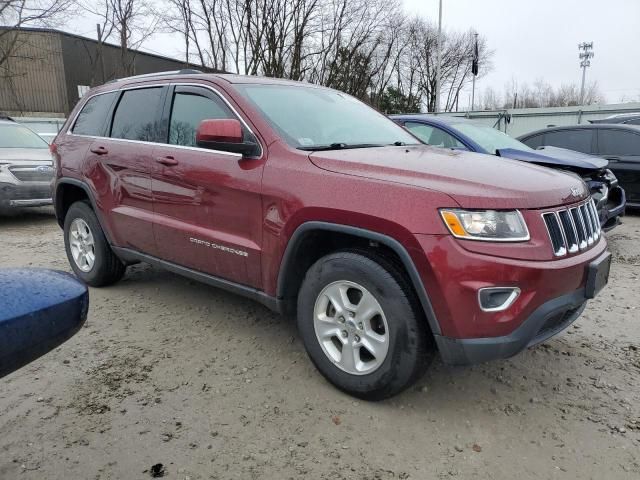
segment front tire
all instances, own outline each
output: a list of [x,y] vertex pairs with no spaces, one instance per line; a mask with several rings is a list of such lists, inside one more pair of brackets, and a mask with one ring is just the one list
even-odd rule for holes
[[298,328],[309,356],[320,372],[338,388],[354,396],[369,400],[378,400],[395,395],[410,386],[423,372],[432,357],[430,334],[424,316],[411,287],[398,267],[384,259],[359,252],[337,252],[321,258],[309,269],[303,281],[298,298]]
[[106,239],[105,235],[93,210],[87,203],[81,201],[71,205],[65,217],[64,226],[64,234],[65,248],[68,260],[75,274],[88,285],[95,287],[110,285],[120,280],[124,275],[126,267],[115,255]]

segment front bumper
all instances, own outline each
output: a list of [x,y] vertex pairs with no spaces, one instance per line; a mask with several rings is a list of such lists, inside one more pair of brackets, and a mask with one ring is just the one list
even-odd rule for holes
[[443,362],[452,365],[468,365],[512,357],[526,348],[536,345],[559,333],[570,325],[580,316],[586,305],[585,289],[581,289],[572,293],[566,294],[545,303],[536,309],[531,316],[510,334],[498,337],[461,339],[435,335],[435,339]]
[[[509,357],[529,346],[540,342],[564,329],[579,316],[587,299],[594,296],[592,268],[610,256],[604,236],[587,250],[557,259],[524,260],[512,257],[536,249],[537,244],[547,246],[538,240],[537,224],[531,222],[532,240],[526,244],[496,246],[457,241],[450,236],[417,235],[417,240],[426,257],[424,265],[418,260],[419,272],[430,299],[438,328],[432,330],[445,362],[458,365]],[[503,310],[492,311],[480,308],[479,291],[489,288],[519,289],[520,295]],[[508,258],[496,256],[495,252],[506,253],[507,248],[512,256]],[[483,248],[493,255],[470,250]]]
[[0,183],[0,207],[5,208],[46,206],[52,204],[51,191],[51,187],[49,183],[38,182],[28,183],[25,182],[20,184]]

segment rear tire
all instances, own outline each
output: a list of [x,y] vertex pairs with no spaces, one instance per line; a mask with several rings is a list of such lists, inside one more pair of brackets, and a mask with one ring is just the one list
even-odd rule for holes
[[86,202],[80,201],[71,205],[65,217],[64,226],[64,234],[65,248],[68,260],[75,274],[88,285],[95,287],[107,286],[120,280],[124,275],[126,267],[112,251],[96,216],[92,208]]
[[401,271],[391,262],[364,252],[345,251],[327,255],[310,267],[303,281],[298,298],[298,327],[309,357],[323,375],[338,388],[354,396],[368,400],[379,400],[398,394],[417,380],[433,357],[432,337],[420,306],[411,287]]

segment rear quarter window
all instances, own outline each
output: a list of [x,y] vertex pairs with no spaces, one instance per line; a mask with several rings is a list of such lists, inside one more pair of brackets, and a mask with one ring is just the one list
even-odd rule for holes
[[598,149],[600,154],[607,155],[634,156],[640,156],[640,134],[621,130],[609,129],[598,130]]
[[72,133],[79,135],[98,136],[104,136],[104,132],[106,124],[107,116],[117,95],[117,91],[104,94],[96,95],[88,100],[78,116],[72,129]]

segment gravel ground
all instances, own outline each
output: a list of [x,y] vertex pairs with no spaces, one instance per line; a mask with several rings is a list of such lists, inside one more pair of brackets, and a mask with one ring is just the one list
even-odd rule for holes
[[[588,307],[576,324],[557,338],[512,359],[468,368],[447,367],[437,360],[415,388],[381,404],[358,401],[333,389],[311,366],[292,323],[247,300],[144,265],[134,266],[119,285],[91,291],[91,306],[86,328],[54,352],[0,381],[0,479],[149,479],[151,466],[162,462],[166,478],[178,479],[343,479],[405,479],[460,478],[525,479],[640,478],[640,287],[640,217],[629,216],[608,238],[615,258],[609,286]],[[0,220],[0,266],[37,266],[68,270],[61,232],[50,213],[43,210]]]

